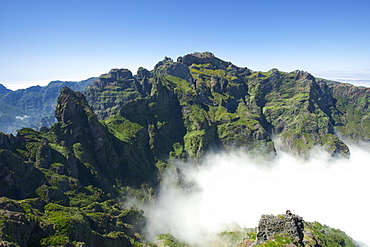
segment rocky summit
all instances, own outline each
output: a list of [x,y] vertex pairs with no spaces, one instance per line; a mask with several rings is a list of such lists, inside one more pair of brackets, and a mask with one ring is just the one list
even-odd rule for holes
[[260,244],[269,240],[274,239],[274,236],[278,234],[286,234],[292,238],[298,245],[304,246],[303,242],[304,232],[304,223],[303,218],[296,215],[292,214],[290,210],[287,210],[285,214],[274,216],[276,215],[262,215],[258,225],[257,236],[256,244]]
[[322,247],[343,246],[360,247],[357,243],[343,232],[337,229],[334,229],[316,222],[305,222],[302,217],[292,214],[290,210],[287,210],[285,214],[273,215],[262,215],[257,228],[257,232],[247,232],[245,238],[236,246],[249,247],[259,246],[262,247],[274,246],[289,247]]
[[[180,160],[189,165],[200,165],[206,153],[214,151],[238,151],[247,153],[252,157],[273,160],[276,155],[276,140],[281,141],[281,148],[297,156],[308,157],[313,148],[320,147],[332,156],[350,156],[349,150],[342,138],[358,141],[368,141],[370,137],[370,93],[368,89],[317,78],[304,71],[284,72],[274,68],[266,72],[256,71],[224,61],[210,52],[186,54],[176,60],[166,57],[155,65],[152,71],[140,67],[135,76],[127,69],[114,69],[96,79],[86,81],[87,90],[74,90],[59,82],[51,83],[47,88],[37,87],[12,92],[1,88],[2,116],[6,115],[4,110],[24,108],[18,120],[25,120],[30,113],[36,117],[41,108],[54,111],[53,121],[40,128],[20,128],[16,134],[0,134],[0,246],[189,246],[166,233],[158,237],[162,245],[150,242],[145,237],[145,212],[132,207],[132,201],[154,205],[165,173],[174,173],[176,178],[174,186],[190,186],[182,182],[182,170],[175,164]],[[232,246],[268,245],[291,246],[356,246],[351,239],[342,232],[317,223],[304,222],[301,218],[288,212],[279,216],[263,215],[256,232],[221,233],[221,238],[231,238]],[[58,96],[54,87],[58,87]]]

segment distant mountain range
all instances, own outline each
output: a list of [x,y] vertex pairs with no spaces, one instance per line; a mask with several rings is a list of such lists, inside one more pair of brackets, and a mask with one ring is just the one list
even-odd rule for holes
[[55,116],[56,99],[60,93],[60,91],[64,86],[69,87],[74,90],[83,92],[89,85],[91,85],[96,78],[91,78],[86,80],[78,82],[64,81],[52,81],[46,86],[35,86],[25,89],[21,89],[14,91],[8,89],[1,84],[0,85],[0,131],[4,133],[16,133],[16,131],[24,127],[31,127],[37,129],[43,126],[49,127],[56,121]]
[[[236,144],[242,140],[220,132],[224,129],[228,132],[240,131],[245,137],[240,144],[251,142],[262,142],[272,149],[271,135],[279,135],[283,137],[284,143],[297,153],[315,145],[324,145],[333,152],[349,152],[336,135],[335,130],[349,138],[369,140],[368,105],[369,89],[314,77],[304,71],[282,72],[275,69],[265,72],[253,71],[247,68],[241,68],[217,58],[211,52],[190,54],[179,58],[177,62],[167,58],[157,64],[152,72],[140,67],[135,77],[127,69],[112,69],[109,73],[96,78],[91,78],[80,82],[54,81],[43,87],[38,86],[12,91],[0,84],[0,131],[4,133],[14,133],[23,127],[30,127],[37,130],[43,126],[50,127],[56,120],[54,116],[56,101],[61,89],[66,86],[75,91],[84,92],[88,102],[93,108],[99,119],[103,120],[121,111],[123,105],[135,99],[148,98],[159,85],[175,90],[172,97],[177,97],[181,108],[189,112],[181,117],[188,118],[203,119],[203,128],[193,128],[197,131],[204,131],[204,135],[217,129],[217,134],[212,134],[218,140],[209,140],[210,145],[219,146],[229,142]],[[185,137],[191,132],[188,126],[182,130]],[[242,110],[245,114],[241,115],[237,112]],[[194,156],[199,156],[199,149]]]

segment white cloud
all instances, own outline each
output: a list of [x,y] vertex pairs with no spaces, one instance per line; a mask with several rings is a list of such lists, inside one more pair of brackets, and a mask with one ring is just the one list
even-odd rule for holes
[[15,118],[23,121],[24,120],[28,118],[30,118],[30,116],[26,115],[22,116],[16,116]]
[[237,222],[240,226],[251,227],[257,226],[261,214],[280,214],[289,209],[295,214],[302,216],[306,221],[316,221],[334,228],[339,228],[354,238],[370,244],[368,229],[370,203],[366,195],[370,184],[369,176],[370,168],[369,162],[370,154],[359,147],[351,147],[351,159],[332,159],[320,151],[316,151],[310,160],[301,160],[279,151],[278,158],[267,164],[258,164],[252,161],[248,156],[238,153],[222,153],[209,155],[200,167],[195,168],[190,165],[180,165],[187,182],[191,182],[194,186],[183,189],[175,188],[168,177],[162,187],[155,207],[146,210],[146,215],[149,219],[148,227],[151,231],[152,235],[169,232],[181,240],[206,246],[207,240],[222,229],[223,223]]
[[370,71],[355,71],[345,70],[342,70],[338,71],[318,71],[312,74],[314,75],[314,76],[332,80],[341,82],[348,83],[358,86],[361,86],[370,87]]

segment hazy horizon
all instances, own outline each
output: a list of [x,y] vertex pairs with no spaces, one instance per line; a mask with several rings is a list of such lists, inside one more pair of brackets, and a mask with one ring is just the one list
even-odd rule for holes
[[[370,2],[361,0],[351,1],[301,1],[281,0],[246,1],[232,0],[225,2],[220,0],[212,1],[147,1],[90,0],[72,1],[12,0],[14,1],[0,1],[0,83],[11,89],[23,87],[13,83],[30,81],[39,83],[52,80],[69,80],[79,78],[86,78],[106,73],[112,68],[125,67],[135,71],[139,67],[150,69],[165,56],[175,58],[193,52],[211,51],[218,57],[239,66],[244,66],[257,71],[266,71],[272,68],[277,68],[282,71],[305,70],[318,77],[323,77],[324,73],[339,71],[348,71],[353,74],[348,78],[363,79],[357,76],[358,72],[365,71],[369,75],[370,61],[370,34],[368,30]],[[340,76],[334,76],[326,79],[343,78]]]
[[[361,72],[341,71],[330,71],[324,72],[312,73],[309,71],[307,71],[317,78],[322,78],[339,82],[353,84],[351,85],[359,86],[370,87],[370,72],[360,71]],[[92,77],[98,77],[103,74],[108,73],[110,69],[104,72],[94,75],[83,77],[76,77],[72,78],[68,77],[59,78],[55,78],[31,81],[31,80],[22,81],[0,82],[3,85],[8,89],[15,91],[19,89],[25,89],[34,86],[47,86],[50,82],[55,81],[82,81],[88,79]],[[121,67],[129,69],[135,76],[138,68],[134,69],[131,69],[127,67]],[[153,68],[145,68],[150,70]],[[249,67],[247,66],[240,66],[243,67]],[[255,70],[258,71],[263,71],[263,70]],[[283,71],[286,72],[292,72],[290,71]],[[264,70],[265,72],[269,70]]]

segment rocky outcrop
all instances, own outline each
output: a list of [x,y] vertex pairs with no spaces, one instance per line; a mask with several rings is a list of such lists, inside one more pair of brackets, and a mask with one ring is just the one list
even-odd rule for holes
[[257,245],[267,241],[268,240],[272,240],[277,235],[282,234],[286,234],[293,239],[296,244],[300,246],[304,246],[303,242],[304,232],[304,223],[303,218],[293,214],[287,209],[286,214],[278,215],[262,215],[258,225],[256,243]]
[[174,62],[171,58],[165,57],[164,60],[157,63],[154,68],[155,74],[158,76],[165,76],[166,74],[186,80],[190,85],[193,85],[193,79],[190,73],[188,66],[181,62]]
[[53,127],[59,133],[60,141],[64,141],[67,146],[78,146],[83,155],[82,159],[94,164],[99,170],[106,173],[112,169],[116,169],[119,165],[117,155],[110,139],[107,135],[103,127],[99,122],[96,116],[86,101],[85,96],[81,93],[75,92],[68,88],[63,88],[58,99],[58,104],[56,108],[55,115],[59,122]]
[[[99,181],[100,185],[108,190],[112,188],[112,183],[118,179],[124,183],[131,183],[138,184],[142,181],[154,181],[155,179],[149,177],[156,172],[154,163],[151,159],[151,151],[139,140],[135,144],[133,149],[131,145],[124,142],[110,133],[112,125],[116,126],[117,122],[115,121],[111,124],[104,126],[99,121],[97,117],[88,104],[83,93],[75,92],[68,88],[63,88],[60,95],[56,109],[56,117],[58,121],[51,130],[57,133],[60,145],[69,147],[73,147],[72,154],[69,158],[69,162],[72,167],[80,166],[80,169],[73,169],[81,178],[85,172],[78,170],[83,168],[82,163],[89,163],[97,170],[102,177]],[[136,151],[127,152],[132,149]],[[119,136],[123,133],[117,133]]]
[[145,79],[145,72],[142,73],[141,84],[138,80],[134,78],[130,70],[126,69],[113,69],[107,74],[101,75],[85,92],[86,97],[88,102],[94,110],[99,119],[105,119],[117,113],[122,105],[131,100],[141,98],[146,94],[146,90],[149,90],[149,83],[147,79]]
[[137,72],[136,78],[139,83],[141,86],[139,91],[144,97],[149,96],[150,93],[152,88],[152,81],[150,80],[153,76],[151,72],[144,68],[140,67]]
[[178,58],[177,61],[186,65],[186,66],[190,66],[193,64],[210,64],[214,66],[215,68],[224,70],[228,68],[228,66],[232,64],[231,62],[226,62],[214,56],[214,54],[210,52],[205,52],[201,53],[199,52],[195,52]]

